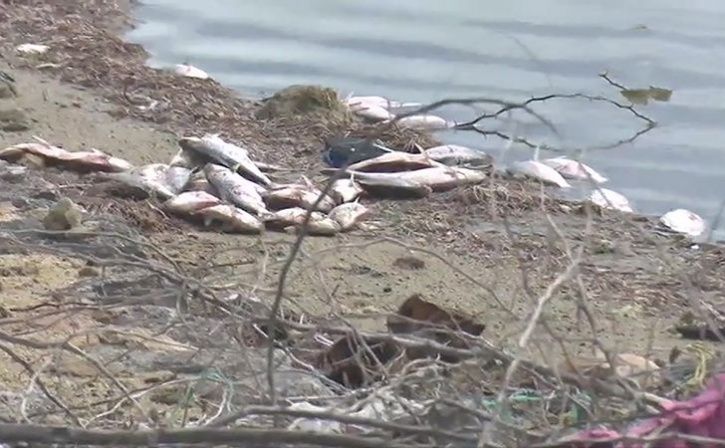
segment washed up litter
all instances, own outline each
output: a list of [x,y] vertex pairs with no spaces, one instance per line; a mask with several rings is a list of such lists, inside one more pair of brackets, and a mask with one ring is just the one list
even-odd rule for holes
[[[642,448],[646,447],[661,448],[684,448],[695,445],[691,442],[678,436],[689,436],[719,440],[725,440],[725,374],[721,373],[712,377],[703,391],[690,399],[681,401],[664,401],[658,414],[648,418],[640,419],[621,431],[603,426],[582,430],[557,442],[557,446],[565,447],[598,446],[611,446],[617,448]],[[716,443],[704,442],[697,446],[716,446]],[[650,442],[642,440],[654,436],[658,441]],[[623,437],[629,440],[622,441]]]

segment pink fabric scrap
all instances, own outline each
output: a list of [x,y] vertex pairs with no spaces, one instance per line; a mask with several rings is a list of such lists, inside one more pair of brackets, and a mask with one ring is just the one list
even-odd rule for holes
[[[613,443],[609,445],[618,448],[645,448],[646,442],[617,440],[624,438],[656,438],[658,434],[679,434],[725,440],[725,373],[714,376],[710,381],[706,388],[698,395],[688,400],[668,402],[662,405],[663,409],[659,415],[642,420],[634,424],[622,433],[615,430],[604,428],[595,428],[584,430],[567,439],[571,446],[584,447],[592,445],[605,446],[608,441]],[[649,446],[653,448],[686,448],[694,446],[712,448],[720,445],[713,443],[697,444],[691,441],[676,439],[668,439],[655,442]]]

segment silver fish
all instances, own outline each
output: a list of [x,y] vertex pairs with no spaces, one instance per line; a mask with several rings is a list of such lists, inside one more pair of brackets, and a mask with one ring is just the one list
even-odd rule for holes
[[450,144],[452,145],[443,145],[430,148],[423,152],[431,159],[449,166],[467,165],[470,166],[487,166],[492,164],[493,160],[491,156],[482,151],[464,146]]
[[163,205],[164,209],[177,214],[190,216],[205,208],[221,204],[221,200],[217,197],[202,191],[190,191],[188,192],[184,192],[165,201]]
[[330,212],[328,216],[339,224],[342,231],[346,231],[354,228],[357,224],[359,222],[369,214],[369,209],[363,205],[357,202],[350,202],[348,203],[344,203],[336,207]]
[[220,204],[201,209],[197,212],[203,219],[204,225],[208,227],[213,221],[220,221],[225,229],[230,232],[253,233],[260,233],[264,228],[262,221],[245,211],[232,205],[226,204]]
[[443,118],[435,115],[411,115],[399,119],[397,122],[399,126],[417,130],[426,130],[431,131],[448,129],[453,127],[456,123],[450,122]]
[[364,191],[357,182],[352,179],[339,179],[334,182],[330,189],[330,195],[337,204],[349,202],[354,200]]
[[0,151],[0,159],[13,162],[29,155],[39,158],[46,165],[58,165],[65,166],[71,169],[82,171],[115,172],[122,172],[131,169],[133,165],[122,159],[107,154],[97,149],[92,149],[81,151],[69,151],[50,144],[35,136],[36,142],[19,144],[8,147]]
[[208,159],[208,157],[205,157],[199,153],[198,153],[181,148],[172,158],[169,164],[171,166],[177,166],[184,167],[190,169],[194,169],[204,165]]
[[593,191],[589,197],[589,200],[593,203],[603,208],[613,209],[629,213],[633,213],[633,209],[627,198],[621,194],[612,190],[603,188]]
[[676,209],[668,212],[661,216],[659,220],[660,223],[672,231],[694,237],[702,235],[707,229],[707,223],[703,218],[691,211],[684,209]]
[[558,186],[562,188],[570,188],[571,186],[557,170],[541,162],[534,160],[527,160],[512,163],[508,170],[512,174],[516,176],[521,176],[539,180],[544,183]]
[[209,181],[220,194],[221,199],[230,202],[236,206],[253,213],[260,215],[268,212],[261,195],[257,188],[263,188],[257,184],[244,178],[238,174],[223,166],[210,163],[205,165],[203,171]]
[[191,171],[182,167],[171,167],[165,164],[158,163],[154,163],[131,169],[125,172],[115,173],[104,173],[103,177],[117,181],[134,188],[140,189],[150,195],[155,195],[162,199],[167,199],[176,195],[182,191],[189,181],[191,177]]
[[[315,188],[313,189],[303,185],[290,185],[269,191],[263,195],[265,203],[272,209],[281,209],[299,207],[307,209],[311,209],[319,197],[321,192]],[[335,205],[334,199],[326,195],[318,204],[316,210],[325,212],[329,212]]]
[[399,151],[395,151],[349,165],[346,169],[350,171],[371,172],[396,172],[416,170],[441,165],[437,162],[432,160],[424,154],[412,154]]
[[[264,222],[271,228],[281,230],[285,230],[291,228],[295,228],[299,229],[303,224],[308,210],[298,207],[293,207],[277,211],[263,218]],[[340,225],[335,221],[326,216],[322,213],[316,211],[311,213],[307,228],[308,235],[334,235],[340,231]]]
[[207,134],[200,138],[196,137],[184,137],[179,140],[179,144],[182,149],[199,153],[228,168],[266,186],[272,183],[270,179],[259,169],[249,157],[248,151],[236,145],[225,141],[215,134]]
[[558,157],[541,160],[544,164],[551,167],[557,171],[565,178],[571,179],[586,180],[590,179],[594,182],[599,184],[607,182],[608,179],[597,172],[592,168],[579,161],[560,156]]
[[475,184],[482,182],[486,177],[484,172],[458,167],[437,166],[437,167],[426,168],[412,171],[393,173],[376,173],[354,172],[348,171],[363,187],[367,181],[387,182],[392,186],[408,181],[420,185],[429,187],[434,192],[448,191],[459,186]]

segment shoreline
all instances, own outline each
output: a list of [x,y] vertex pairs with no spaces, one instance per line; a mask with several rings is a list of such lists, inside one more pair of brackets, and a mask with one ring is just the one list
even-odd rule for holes
[[[334,238],[308,238],[285,303],[298,315],[343,316],[367,332],[381,329],[381,315],[393,312],[408,295],[419,293],[438,305],[468,311],[487,325],[484,334],[494,345],[515,350],[518,335],[525,327],[536,300],[572,261],[567,252],[582,247],[584,257],[578,270],[584,292],[571,279],[551,297],[546,309],[546,321],[559,339],[538,328],[536,335],[544,342],[542,350],[523,353],[541,362],[562,358],[562,346],[578,355],[589,350],[594,339],[613,348],[664,359],[672,348],[685,343],[668,329],[699,299],[718,306],[725,303],[725,256],[721,247],[708,244],[693,252],[687,239],[653,234],[653,219],[603,210],[592,215],[575,204],[539,196],[537,187],[525,182],[497,179],[475,187],[459,189],[417,201],[371,203],[378,231],[357,231]],[[121,40],[118,13],[134,1],[97,3],[64,1],[50,5],[37,1],[0,8],[0,36],[16,36],[0,41],[3,56],[0,67],[17,77],[19,97],[0,99],[0,107],[16,107],[27,115],[28,130],[0,134],[0,148],[31,139],[32,134],[71,149],[95,147],[135,163],[165,162],[176,152],[178,136],[217,131],[230,140],[244,141],[258,161],[299,168],[298,174],[313,174],[321,165],[321,136],[344,131],[367,132],[371,129],[352,119],[316,124],[317,117],[298,117],[264,121],[254,118],[261,106],[214,81],[188,79],[146,67],[146,51]],[[207,231],[160,213],[151,202],[116,197],[92,178],[50,170],[32,170],[21,181],[0,179],[0,222],[16,229],[31,229],[60,196],[66,196],[87,209],[92,221],[147,239],[187,273],[197,273],[223,293],[247,291],[265,301],[272,300],[282,261],[293,239],[287,235],[268,235],[263,238],[233,236]],[[88,254],[44,255],[48,243],[33,239],[38,254],[14,249],[0,255],[0,268],[8,272],[4,304],[11,316],[19,316],[53,296],[60,305],[69,291],[74,300],[97,301],[100,293],[89,291],[88,282],[104,281],[98,272],[90,281],[79,273],[88,266]],[[162,318],[129,311],[135,322],[104,308],[99,313],[70,319],[79,327],[107,327],[109,321],[154,331],[166,324]],[[22,58],[13,53],[17,43],[45,43],[52,48],[40,57]],[[582,302],[599,325],[598,334],[581,323]],[[0,371],[0,380],[15,386],[19,370]],[[149,111],[136,107],[148,99],[159,100],[160,108]],[[53,339],[78,330],[70,325],[46,336]],[[430,138],[407,132],[401,140]],[[421,262],[406,264],[400,260],[413,256]],[[36,69],[37,64],[58,64],[52,68]],[[237,345],[237,341],[224,333],[224,341]],[[557,228],[547,223],[546,211]],[[213,271],[218,264],[228,270]]]

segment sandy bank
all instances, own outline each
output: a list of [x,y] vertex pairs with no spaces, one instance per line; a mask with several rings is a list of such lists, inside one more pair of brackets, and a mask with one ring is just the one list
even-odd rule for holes
[[[487,325],[483,336],[497,347],[514,347],[534,308],[534,302],[571,262],[568,251],[584,250],[577,275],[566,281],[548,300],[544,315],[547,328],[536,329],[536,344],[521,353],[538,362],[562,359],[562,352],[587,353],[594,339],[613,349],[666,358],[672,347],[684,343],[668,329],[683,312],[705,302],[717,308],[725,303],[725,255],[720,247],[708,246],[694,250],[686,239],[654,235],[652,220],[613,212],[593,213],[539,194],[536,186],[524,182],[496,180],[418,201],[372,203],[378,231],[359,231],[333,238],[309,238],[288,282],[285,309],[295,315],[345,319],[368,331],[382,328],[381,315],[393,312],[410,294],[417,293],[442,306],[465,310]],[[183,278],[203,281],[220,300],[235,290],[270,302],[293,237],[279,233],[258,238],[203,232],[191,224],[161,213],[153,203],[118,197],[91,177],[49,170],[32,170],[22,179],[0,178],[0,230],[36,229],[43,214],[60,197],[68,197],[87,209],[86,220],[98,229],[144,240],[153,246],[135,244],[139,259],[163,272],[174,271],[176,283],[162,284],[149,273],[124,277],[124,267],[112,266],[101,276],[99,247],[119,246],[118,240],[96,239],[60,246],[42,237],[0,236],[0,271],[2,275],[0,331],[20,334],[28,330],[17,319],[34,320],[34,337],[52,340],[87,329],[83,345],[133,389],[181,375],[180,370],[170,367],[192,357],[193,348],[166,349],[129,337],[128,333],[162,333],[172,339],[161,344],[199,345],[199,334],[214,334],[216,346],[240,347],[245,339],[236,325],[190,313],[185,324],[167,334],[165,329],[180,303],[177,299]],[[0,147],[29,140],[33,134],[68,148],[98,148],[136,163],[166,161],[176,150],[176,136],[219,131],[227,138],[245,142],[258,159],[313,174],[319,169],[322,138],[337,133],[367,131],[363,125],[349,118],[320,123],[308,117],[264,121],[254,117],[261,105],[241,98],[215,82],[186,79],[144,67],[145,51],[116,37],[125,9],[109,1],[87,2],[61,1],[52,3],[28,1],[0,6],[1,69],[15,77],[18,95],[0,99],[0,110],[20,110],[27,128],[0,133]],[[79,406],[113,396],[114,386],[86,364],[68,355],[53,355],[58,366],[49,380],[64,399]],[[22,365],[0,355],[0,381],[9,389],[21,389],[28,380]],[[51,51],[33,59],[15,55],[14,46],[28,42],[49,44]],[[190,292],[183,305],[201,314],[197,296]],[[165,363],[143,369],[141,360],[166,356]],[[35,350],[26,350],[20,354],[41,364],[46,360]],[[159,108],[150,111],[137,107],[149,98],[159,101]],[[161,397],[153,405],[171,414],[173,407]],[[127,334],[123,340],[106,334],[109,325]],[[120,347],[134,351],[135,361],[121,355]],[[428,139],[411,133],[397,137],[403,140]],[[225,373],[231,375],[241,367],[225,363]],[[585,311],[590,313],[597,329],[588,326]],[[65,418],[57,409],[43,417]],[[38,317],[48,306],[56,315]],[[81,412],[100,413],[100,404]],[[146,311],[149,302],[160,310]],[[404,262],[414,256],[419,263]]]

